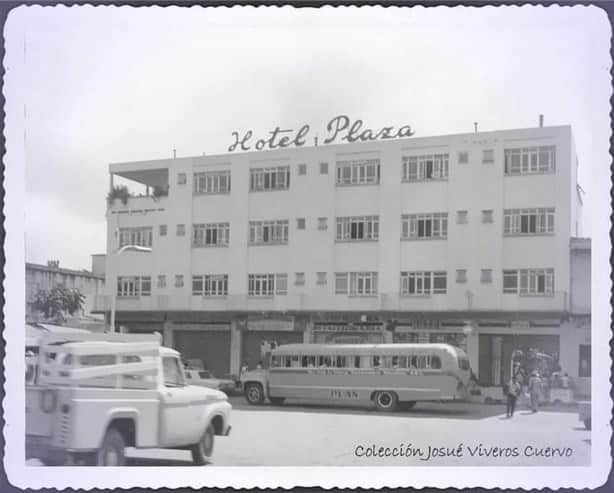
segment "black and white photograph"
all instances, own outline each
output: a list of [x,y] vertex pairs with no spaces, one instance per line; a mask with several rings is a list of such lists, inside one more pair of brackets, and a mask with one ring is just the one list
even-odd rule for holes
[[212,487],[408,487],[597,488],[611,471],[610,327],[611,27],[607,12],[595,6],[377,7],[265,7],[32,5],[13,8],[5,22],[5,283],[5,464],[10,483],[21,488]]

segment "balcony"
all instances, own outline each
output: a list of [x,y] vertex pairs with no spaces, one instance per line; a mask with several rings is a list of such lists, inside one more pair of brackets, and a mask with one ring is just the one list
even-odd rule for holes
[[109,209],[118,211],[151,210],[163,208],[169,191],[169,167],[153,167],[151,162],[116,164],[110,166],[110,184],[107,202]]

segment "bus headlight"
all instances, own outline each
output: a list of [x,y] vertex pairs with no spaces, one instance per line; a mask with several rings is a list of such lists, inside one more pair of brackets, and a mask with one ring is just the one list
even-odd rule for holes
[[46,389],[42,391],[41,396],[40,402],[41,410],[46,413],[50,413],[54,412],[57,404],[57,395],[55,391],[50,389]]

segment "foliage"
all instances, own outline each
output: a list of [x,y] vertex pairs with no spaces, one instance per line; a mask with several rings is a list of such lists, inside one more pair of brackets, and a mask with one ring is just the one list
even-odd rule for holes
[[113,187],[110,191],[107,196],[107,202],[110,207],[113,203],[115,199],[121,200],[122,204],[126,205],[129,199],[133,195],[129,191],[127,186],[123,185],[119,185]]
[[168,196],[168,192],[169,188],[168,186],[154,185],[152,192],[152,198],[157,199],[164,196]]
[[69,289],[62,285],[58,285],[50,290],[39,290],[35,295],[33,303],[33,308],[38,311],[42,312],[47,319],[51,319],[62,320],[66,313],[73,315],[82,309],[85,298],[78,289]]

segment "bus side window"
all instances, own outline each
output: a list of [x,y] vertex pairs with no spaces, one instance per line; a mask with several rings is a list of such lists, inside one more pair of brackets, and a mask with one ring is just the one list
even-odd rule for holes
[[408,368],[416,369],[418,367],[417,364],[417,356],[409,356],[408,359]]
[[334,365],[338,368],[342,368],[346,367],[346,357],[344,356],[337,356],[336,359],[336,365]]
[[381,361],[379,360],[381,360],[380,356],[373,356],[372,359],[372,366],[373,368],[377,368],[380,367]]
[[360,368],[360,360],[361,360],[360,356],[354,356],[354,367],[356,368]]
[[434,356],[431,357],[431,362],[430,362],[432,370],[433,369],[441,369],[442,365],[441,364],[441,360],[439,356],[434,355]]
[[302,361],[302,366],[304,367],[311,368],[315,367],[315,360],[316,360],[315,356],[303,356]]
[[299,360],[299,356],[297,355],[287,356],[287,365],[285,366],[295,368],[300,366]]
[[427,367],[427,365],[426,356],[422,355],[417,357],[417,368],[419,369],[423,369]]
[[271,366],[275,368],[281,366],[281,357],[278,355],[274,355],[276,356],[272,356],[271,362]]

